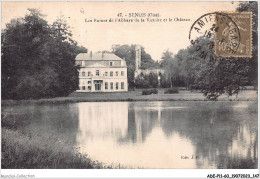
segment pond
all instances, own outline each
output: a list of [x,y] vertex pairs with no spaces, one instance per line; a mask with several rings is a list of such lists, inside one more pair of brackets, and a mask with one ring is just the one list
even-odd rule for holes
[[74,145],[78,149],[80,153],[88,155],[91,159],[110,164],[133,168],[183,168],[187,169],[196,168],[257,168],[258,152],[258,143],[257,102],[243,101],[228,101],[216,102],[204,101],[199,102],[191,101],[158,101],[154,102],[95,102],[91,103],[87,102],[62,104],[34,104],[2,107],[2,114],[17,118],[26,119],[26,123],[20,126],[23,132],[29,135],[35,133],[43,135],[53,135],[59,140],[65,139],[69,145]]

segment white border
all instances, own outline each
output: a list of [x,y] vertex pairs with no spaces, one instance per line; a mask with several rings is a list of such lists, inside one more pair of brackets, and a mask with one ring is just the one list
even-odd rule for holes
[[[258,158],[258,169],[1,169],[1,176],[6,175],[10,176],[7,178],[23,178],[17,175],[24,175],[23,179],[24,178],[31,178],[26,175],[33,175],[37,178],[98,178],[207,178],[207,174],[220,174],[224,175],[227,174],[231,177],[232,174],[251,174],[251,178],[253,174],[259,174],[259,166],[260,162]],[[126,1],[152,1],[150,0],[123,0]],[[3,1],[25,1],[23,0],[0,0]],[[186,1],[206,1],[204,0],[183,0]],[[258,73],[258,85],[260,81],[259,76],[260,76]],[[259,128],[259,114],[258,116],[258,130]],[[232,0],[235,1],[247,1],[245,0]],[[260,38],[258,33],[258,45]],[[217,0],[220,1],[231,1],[229,0]],[[258,62],[258,69],[260,69],[260,65]],[[260,138],[260,134],[258,132],[258,139]],[[259,23],[258,19],[258,29],[260,28]],[[110,1],[108,0],[98,0],[101,1]],[[259,10],[259,1],[258,3],[258,12]],[[54,0],[43,0],[46,1],[52,1]],[[260,54],[258,50],[258,58]],[[259,20],[259,11],[258,13],[258,18]],[[260,99],[258,94],[258,101]],[[259,110],[259,103],[258,105],[258,112]],[[258,150],[259,148],[259,141],[258,143]],[[72,1],[77,1],[77,0],[69,0]],[[94,0],[87,0],[90,1],[96,1]],[[170,0],[163,0],[166,1],[172,1]],[[30,1],[35,1],[33,0],[27,0]],[[83,0],[78,0],[79,2]],[[224,178],[224,176],[221,177]],[[60,1],[56,0],[55,1]]]

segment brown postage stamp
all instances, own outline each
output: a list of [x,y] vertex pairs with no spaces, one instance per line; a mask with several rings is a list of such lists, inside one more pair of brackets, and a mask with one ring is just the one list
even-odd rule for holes
[[215,55],[221,57],[249,57],[249,59],[252,55],[252,13],[250,12],[229,12],[225,13],[221,12],[216,15],[216,27],[219,27],[218,28],[215,32]]

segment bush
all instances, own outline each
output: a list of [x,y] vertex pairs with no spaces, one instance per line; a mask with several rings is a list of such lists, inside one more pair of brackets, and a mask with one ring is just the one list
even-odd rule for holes
[[167,93],[171,94],[175,93],[179,93],[179,91],[177,87],[173,87],[173,88],[168,89],[164,92]]
[[151,91],[147,89],[143,89],[145,90],[142,90],[142,95],[150,95],[151,93]]
[[147,75],[141,76],[143,75],[138,75],[136,79],[135,80],[135,87],[138,88],[149,88],[150,87],[149,80],[148,76]]
[[154,88],[155,89],[146,89],[142,90],[142,95],[147,95],[154,94],[158,94],[158,90]]
[[153,89],[152,89],[149,91],[153,94],[158,94],[158,90],[155,88]]

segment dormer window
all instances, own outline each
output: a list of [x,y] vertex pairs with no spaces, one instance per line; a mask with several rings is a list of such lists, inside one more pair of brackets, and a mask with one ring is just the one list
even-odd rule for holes
[[109,62],[110,66],[113,66],[113,62]]

